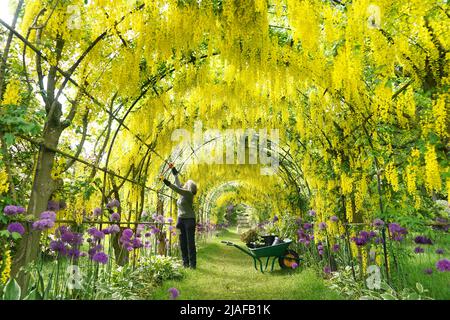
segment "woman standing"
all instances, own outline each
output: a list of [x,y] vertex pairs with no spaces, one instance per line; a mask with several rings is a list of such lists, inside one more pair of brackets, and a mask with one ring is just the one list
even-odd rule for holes
[[195,214],[193,207],[193,199],[197,192],[197,187],[194,181],[188,180],[183,187],[182,187],[178,177],[178,172],[175,167],[172,167],[172,172],[175,178],[175,183],[173,184],[165,178],[163,181],[166,185],[180,195],[180,196],[177,202],[178,212],[178,221],[176,226],[180,231],[180,245],[184,267],[196,268],[196,257],[195,234],[196,227]]

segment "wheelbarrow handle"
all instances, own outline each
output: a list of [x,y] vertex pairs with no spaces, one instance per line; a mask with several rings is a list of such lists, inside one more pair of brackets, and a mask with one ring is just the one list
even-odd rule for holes
[[229,246],[233,246],[235,244],[229,241],[221,241],[221,243],[223,243]]

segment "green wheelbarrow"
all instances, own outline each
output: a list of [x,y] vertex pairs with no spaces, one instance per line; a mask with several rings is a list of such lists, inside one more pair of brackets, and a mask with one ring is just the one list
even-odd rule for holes
[[[278,260],[280,267],[284,269],[291,268],[293,267],[294,263],[299,264],[301,259],[297,253],[293,250],[287,249],[292,242],[292,240],[285,240],[284,242],[279,244],[257,248],[245,248],[241,246],[235,244],[229,241],[220,241],[229,246],[233,246],[253,258],[254,264],[255,269],[258,270],[258,265],[259,263],[259,268],[262,273],[267,270],[269,263],[270,259],[272,259],[271,267],[271,271],[273,271],[276,259]],[[264,265],[262,260],[263,258],[267,258]]]

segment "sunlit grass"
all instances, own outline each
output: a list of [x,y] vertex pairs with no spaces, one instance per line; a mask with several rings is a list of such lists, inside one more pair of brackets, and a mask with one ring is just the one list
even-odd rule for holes
[[252,259],[234,248],[226,246],[219,241],[224,240],[239,242],[238,235],[233,232],[223,231],[220,235],[201,247],[198,252],[198,265],[196,270],[187,270],[185,279],[180,281],[167,281],[153,293],[153,299],[165,299],[169,298],[168,291],[169,287],[175,287],[180,290],[180,299],[192,300],[203,299],[276,299],[287,300],[314,299],[342,299],[338,294],[326,287],[324,280],[319,277],[311,270],[286,271],[281,269],[277,266],[275,271],[262,274],[254,269]]

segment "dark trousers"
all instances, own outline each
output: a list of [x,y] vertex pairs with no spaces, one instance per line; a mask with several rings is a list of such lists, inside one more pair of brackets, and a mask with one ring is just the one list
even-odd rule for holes
[[183,265],[186,267],[196,268],[196,254],[195,237],[196,223],[194,218],[179,218],[178,221],[177,226],[180,230],[180,247],[182,255]]

